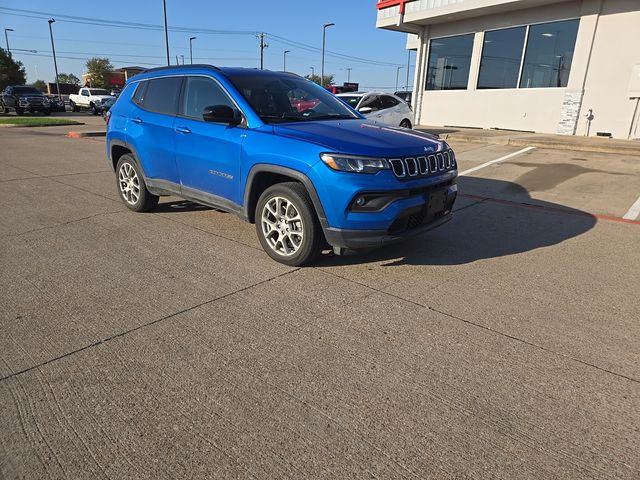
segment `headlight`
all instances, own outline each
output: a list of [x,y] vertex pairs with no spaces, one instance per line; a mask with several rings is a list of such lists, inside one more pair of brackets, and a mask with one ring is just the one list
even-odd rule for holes
[[96,99],[95,101],[94,99],[94,104],[99,105],[101,104],[101,99]]
[[25,105],[29,103],[27,99],[25,98],[19,98],[18,100],[19,104],[25,104]]
[[49,104],[49,100],[45,97],[46,98],[43,98],[42,102],[44,105]]
[[381,170],[390,169],[389,165],[386,159],[382,158],[368,157],[350,155],[323,153],[320,157],[325,164],[334,170],[348,172],[357,173],[374,174]]

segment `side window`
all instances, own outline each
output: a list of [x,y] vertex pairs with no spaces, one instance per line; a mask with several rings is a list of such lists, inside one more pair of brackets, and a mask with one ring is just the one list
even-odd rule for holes
[[201,119],[205,108],[209,106],[220,105],[226,105],[235,109],[235,106],[222,88],[214,80],[204,77],[187,77],[186,80],[185,92],[180,113],[185,116],[198,119]]
[[82,96],[90,96],[89,91],[85,89],[86,90],[82,90],[81,93]]
[[394,98],[390,96],[386,95],[384,95],[380,97],[380,109],[385,109],[392,108],[398,105],[398,101]]
[[157,113],[171,115],[175,115],[177,111],[178,101],[182,79],[182,77],[167,77],[149,80],[142,102],[142,105],[144,109]]
[[133,102],[140,106],[143,104],[144,100],[144,95],[146,88],[148,82],[144,81],[143,82],[139,82],[132,98]]
[[374,95],[369,95],[371,96],[366,97],[359,106],[358,108],[368,107],[375,111],[380,109],[380,100],[378,96]]

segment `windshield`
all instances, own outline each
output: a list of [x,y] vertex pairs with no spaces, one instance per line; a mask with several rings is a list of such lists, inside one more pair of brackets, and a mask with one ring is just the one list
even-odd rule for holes
[[14,93],[17,94],[41,94],[41,92],[35,88],[31,87],[27,87],[19,86],[18,87],[14,87]]
[[109,95],[109,94],[106,90],[102,89],[91,89],[89,90],[91,95]]
[[362,97],[360,96],[347,96],[341,95],[339,98],[353,108],[356,109],[356,108]]
[[310,121],[340,119],[355,119],[359,118],[334,96],[318,85],[305,79],[288,75],[276,76],[275,75],[246,75],[230,76],[229,79],[265,123]]

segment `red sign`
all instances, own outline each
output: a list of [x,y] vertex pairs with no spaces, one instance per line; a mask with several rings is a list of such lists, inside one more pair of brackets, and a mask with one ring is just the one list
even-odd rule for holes
[[379,10],[382,9],[396,6],[400,6],[400,14],[404,16],[406,4],[410,2],[416,0],[381,0],[377,3],[377,7]]

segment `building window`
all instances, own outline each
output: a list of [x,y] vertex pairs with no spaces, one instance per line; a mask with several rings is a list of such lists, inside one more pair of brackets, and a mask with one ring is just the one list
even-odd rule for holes
[[426,90],[452,90],[467,89],[472,51],[474,38],[474,34],[469,34],[457,36],[432,39],[430,43],[426,85]]
[[534,88],[563,87],[567,86],[575,45],[579,23],[578,19],[534,25],[530,26],[520,84],[520,88]]
[[477,89],[517,88],[526,32],[526,26],[485,32]]

